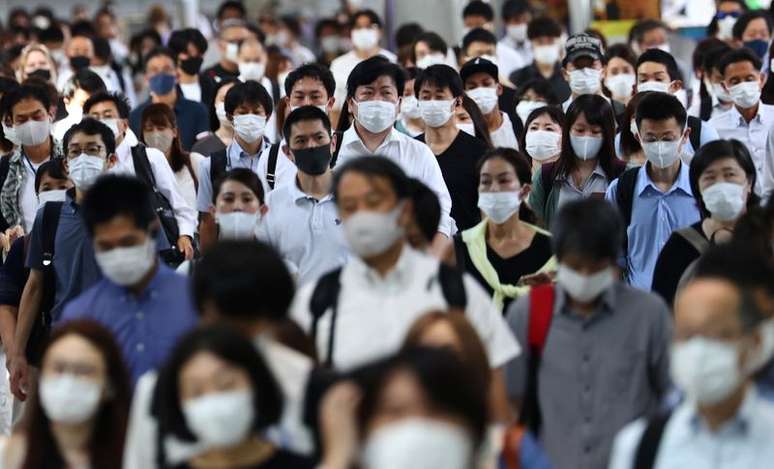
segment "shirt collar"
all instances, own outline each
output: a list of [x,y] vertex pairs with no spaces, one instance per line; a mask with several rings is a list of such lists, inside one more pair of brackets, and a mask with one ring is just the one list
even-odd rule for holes
[[[748,124],[735,105],[727,111],[733,125],[738,126],[747,126]],[[765,110],[765,106],[763,102],[759,102],[757,111],[755,117],[750,121],[760,123],[762,122],[762,114],[766,112]]]
[[[615,283],[602,294],[601,301],[598,305],[596,311],[588,318],[590,319],[597,316],[601,312],[605,312],[614,313],[617,301],[616,283]],[[570,312],[567,308],[568,302],[566,293],[559,284],[555,284],[555,302],[553,314],[557,315],[562,313],[567,314]]]
[[[666,193],[666,194],[670,194],[676,190],[680,190],[688,195],[692,195],[692,191],[690,185],[689,170],[686,164],[681,161],[680,164],[680,169],[676,181]],[[640,167],[636,185],[635,192],[638,195],[642,195],[645,190],[649,187],[660,193],[660,191],[650,177],[647,171],[647,167],[652,163],[646,161],[646,164]]]
[[394,267],[385,276],[381,276],[378,272],[369,266],[358,256],[351,256],[349,264],[353,275],[369,286],[376,286],[382,284],[405,285],[410,281],[415,259],[419,254],[411,248],[408,244],[404,242],[400,256]]
[[289,188],[291,199],[296,203],[301,200],[315,200],[318,204],[329,200],[333,200],[332,194],[329,194],[319,200],[315,199],[307,194],[300,188],[300,184],[297,177],[293,183],[288,186]]
[[[755,419],[757,404],[759,398],[754,385],[749,385],[742,402],[736,414],[719,428],[717,432],[723,432],[736,433],[744,435],[748,434]],[[695,403],[685,400],[682,405],[689,407],[689,423],[690,427],[693,432],[708,431],[708,428],[702,417],[698,414]]]
[[258,157],[266,148],[268,146],[266,136],[262,137],[262,141],[261,145],[256,154],[251,155],[244,151],[244,150],[238,142],[236,138],[234,138],[229,146],[227,151],[229,158],[236,160],[243,158],[250,157]]
[[374,153],[370,152],[357,133],[354,122],[343,134],[342,148],[350,145],[354,145],[358,146],[358,150],[367,154],[375,154],[382,148],[394,141],[399,141],[400,134],[393,126],[390,132]]
[[132,128],[127,127],[124,137],[122,141],[116,148],[116,155],[119,161],[122,162],[130,155],[132,147],[136,146],[139,142],[135,133],[130,129]]

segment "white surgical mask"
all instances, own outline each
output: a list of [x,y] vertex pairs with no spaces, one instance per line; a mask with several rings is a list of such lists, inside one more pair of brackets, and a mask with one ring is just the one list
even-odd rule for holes
[[233,63],[237,63],[238,61],[239,44],[230,42],[226,44],[225,53],[225,59]]
[[724,103],[730,103],[734,101],[730,94],[723,86],[721,83],[712,83],[712,92],[716,98],[720,101]]
[[351,35],[352,44],[356,49],[363,50],[368,50],[377,46],[379,38],[378,31],[373,28],[360,28],[358,29],[353,29]]
[[527,38],[527,26],[526,22],[521,24],[513,25],[508,25],[506,28],[507,35],[514,41],[518,43],[524,42]]
[[578,70],[569,71],[569,84],[572,91],[575,95],[591,94],[595,94],[599,92],[601,88],[601,70],[588,67]]
[[444,54],[438,53],[432,53],[424,56],[420,59],[418,59],[416,64],[417,68],[424,69],[434,65],[442,64],[446,64],[446,58]]
[[679,150],[682,140],[678,140],[674,141],[640,142],[647,159],[652,165],[658,168],[666,168],[671,166],[678,160],[680,155]]
[[365,443],[361,457],[361,464],[364,469],[462,469],[471,467],[473,455],[473,446],[469,435],[462,429],[454,425],[425,418],[407,418],[388,424],[374,432]]
[[734,103],[742,109],[748,109],[754,107],[760,101],[761,91],[758,81],[749,81],[740,83],[731,87],[729,90],[730,95]]
[[446,124],[452,117],[455,100],[423,100],[419,101],[419,107],[423,121],[431,128],[439,128]]
[[521,203],[520,195],[518,191],[510,191],[506,192],[480,192],[478,198],[478,206],[486,215],[486,216],[496,224],[501,224],[508,220],[512,215],[518,211]]
[[320,46],[322,51],[328,54],[332,54],[338,52],[340,48],[340,39],[336,36],[327,36],[320,39]]
[[457,123],[456,125],[458,129],[472,136],[475,136],[475,127],[473,123],[472,122],[468,122],[466,123]]
[[421,116],[421,112],[418,105],[418,99],[414,96],[404,96],[401,102],[400,110],[401,114],[404,118],[411,119],[416,119]]
[[356,120],[367,130],[372,133],[378,134],[388,129],[394,124],[396,116],[396,104],[391,102],[378,100],[373,100],[369,101],[363,101],[357,102],[357,111]]
[[68,161],[68,171],[69,177],[76,187],[82,191],[90,188],[105,168],[106,160],[98,156],[94,156],[81,153],[79,156]]
[[157,257],[155,240],[148,236],[144,243],[138,245],[127,247],[118,247],[107,251],[99,252],[95,252],[95,259],[100,268],[105,276],[114,283],[121,286],[128,287],[136,285],[153,268]]
[[560,144],[561,134],[555,132],[543,130],[532,130],[527,132],[526,137],[526,150],[530,157],[538,161],[544,161],[558,155],[561,151]]
[[634,74],[622,73],[621,74],[610,76],[605,80],[605,85],[611,92],[614,98],[619,98],[624,99],[629,97],[632,93],[634,84],[636,83],[636,77]]
[[32,146],[41,144],[50,136],[51,122],[48,118],[41,121],[29,120],[22,124],[15,126],[16,135],[21,145]]
[[344,222],[344,233],[352,251],[361,258],[369,258],[383,253],[399,239],[404,235],[404,229],[397,223],[404,204],[399,204],[391,212],[385,213],[370,211],[360,211],[354,214]]
[[486,115],[493,111],[498,101],[497,89],[493,87],[480,87],[467,91],[468,96],[475,101],[482,113]]
[[736,22],[737,18],[730,16],[726,16],[726,17],[717,21],[717,25],[718,29],[717,37],[722,40],[728,40],[733,38],[733,27]]
[[747,368],[750,373],[756,373],[771,361],[774,354],[774,318],[769,318],[771,319],[764,320],[758,328],[760,333],[761,341],[758,353],[757,353],[749,359]]
[[560,264],[558,268],[556,281],[569,296],[575,300],[582,303],[587,303],[595,299],[614,284],[615,280],[613,272],[611,268],[606,268],[601,271],[591,275],[586,275],[576,271],[566,265]]
[[743,378],[739,370],[739,356],[736,342],[729,342],[697,336],[688,340],[675,343],[671,349],[670,372],[675,385],[686,394],[687,399],[700,404],[711,405],[724,400],[738,387]]
[[256,235],[257,228],[261,220],[261,215],[260,211],[252,213],[236,211],[228,213],[216,213],[215,218],[219,228],[219,235],[220,239],[253,239]]
[[521,119],[522,123],[526,123],[529,116],[533,110],[547,106],[547,102],[538,101],[520,100],[516,107],[516,111],[519,118]]
[[248,390],[237,390],[239,391],[218,392],[190,399],[183,402],[182,409],[187,425],[198,441],[210,448],[220,448],[234,446],[248,437],[255,418],[254,401],[252,392]]
[[578,136],[571,133],[570,136],[570,142],[573,149],[578,158],[582,160],[587,160],[596,159],[604,141],[602,137],[586,136]]
[[5,138],[11,142],[15,146],[22,144],[18,138],[15,127],[11,126],[7,126],[4,122],[2,125],[3,131]]
[[705,206],[715,219],[725,222],[735,220],[739,217],[744,207],[746,201],[745,194],[745,186],[729,182],[717,182],[703,191],[701,195]]
[[62,189],[63,190],[52,190],[41,192],[38,195],[39,206],[43,206],[46,202],[61,202],[65,201],[66,197],[66,190]]
[[533,55],[537,63],[545,65],[552,65],[558,62],[561,54],[560,45],[558,44],[553,44],[549,45],[533,46]]
[[244,114],[233,117],[233,125],[235,133],[243,140],[246,142],[254,142],[261,138],[263,135],[266,124],[266,117],[254,114]]
[[651,80],[651,81],[644,82],[637,84],[637,92],[657,92],[668,93],[669,88],[670,84],[668,83]]
[[172,133],[164,131],[144,131],[144,138],[147,145],[152,148],[155,148],[165,153],[171,148],[175,136]]
[[118,138],[119,134],[118,119],[114,118],[104,118],[99,120],[101,122],[110,128],[114,135],[114,137]]
[[260,62],[243,62],[238,64],[238,67],[240,75],[239,79],[243,81],[252,80],[260,82],[264,76],[266,67],[264,63]]
[[215,103],[215,109],[216,115],[221,125],[225,125],[228,127],[232,127],[231,123],[228,119],[225,109],[225,101],[221,102]]
[[57,423],[73,425],[82,423],[94,416],[98,409],[102,392],[102,385],[92,380],[65,373],[54,376],[42,376],[40,380],[39,392],[41,405],[47,417],[52,421]]

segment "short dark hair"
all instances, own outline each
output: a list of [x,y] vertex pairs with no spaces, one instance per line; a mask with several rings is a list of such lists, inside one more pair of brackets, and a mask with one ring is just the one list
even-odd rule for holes
[[109,101],[115,105],[120,119],[128,119],[130,112],[130,106],[127,98],[118,92],[110,93],[106,91],[100,91],[91,95],[85,102],[83,106],[83,111],[85,114],[89,113],[92,107],[98,104]]
[[70,98],[74,96],[77,89],[81,89],[90,94],[94,94],[98,92],[102,92],[106,91],[106,86],[103,80],[98,74],[87,68],[82,69],[77,71],[66,83],[62,92],[62,96]]
[[202,352],[210,353],[231,365],[239,368],[249,376],[253,395],[254,417],[251,428],[254,432],[262,432],[279,420],[283,409],[283,397],[276,379],[268,366],[266,361],[249,339],[234,329],[225,325],[219,324],[196,329],[181,338],[171,353],[159,376],[157,398],[154,402],[154,410],[159,417],[159,433],[172,435],[184,441],[192,442],[196,441],[196,437],[190,429],[182,410],[179,385],[180,372],[193,357]]
[[350,23],[350,27],[354,29],[356,22],[361,16],[365,16],[369,18],[370,23],[377,26],[381,29],[383,26],[382,22],[378,14],[374,11],[370,9],[363,9],[354,13],[351,18]]
[[487,30],[483,28],[475,28],[469,32],[463,37],[462,46],[462,51],[466,54],[468,49],[474,42],[482,42],[488,44],[497,44],[497,38],[492,32]]
[[755,69],[760,71],[762,66],[762,61],[753,51],[745,47],[737,49],[732,49],[720,58],[717,67],[721,74],[725,75],[725,72],[728,66],[735,63],[744,62],[751,62],[751,63]]
[[176,56],[182,53],[187,53],[189,43],[192,44],[198,49],[200,55],[204,55],[208,47],[207,41],[203,34],[197,28],[186,28],[184,29],[176,30],[172,32],[167,43],[167,46]]
[[395,39],[397,47],[400,48],[414,44],[418,38],[424,31],[423,27],[419,23],[413,22],[409,22],[401,25],[395,32]]
[[268,118],[273,113],[273,104],[272,99],[265,88],[259,82],[252,80],[247,80],[249,81],[236,83],[226,94],[224,104],[225,110],[228,115],[232,115],[238,106],[244,104],[260,104],[264,109]]
[[213,189],[213,204],[214,204],[224,184],[229,181],[236,181],[248,187],[255,195],[261,204],[265,204],[265,195],[262,183],[255,172],[247,168],[235,168],[228,171],[221,177],[216,180]]
[[530,7],[526,0],[507,0],[503,5],[501,9],[501,14],[503,21],[507,22],[512,19],[515,19],[522,15],[526,13],[531,13]]
[[771,15],[766,10],[752,10],[743,13],[735,22],[732,31],[732,35],[734,39],[741,40],[744,32],[752,21],[759,19],[763,19],[765,22],[770,35],[772,32],[772,22]]
[[528,39],[533,40],[542,37],[552,37],[557,38],[561,36],[562,32],[561,25],[555,20],[547,16],[543,16],[532,19],[528,25],[527,34]]
[[629,43],[634,42],[640,43],[644,38],[645,34],[656,29],[663,29],[669,32],[669,27],[662,21],[654,19],[643,19],[634,24],[629,33]]
[[464,87],[462,81],[458,72],[448,65],[440,64],[435,64],[421,71],[417,76],[414,87],[415,96],[419,97],[420,91],[423,85],[435,86],[442,89],[448,88],[456,99],[464,94]]
[[438,197],[430,188],[421,181],[413,178],[408,178],[410,196],[413,204],[414,216],[414,220],[427,243],[431,243],[437,232],[441,217],[441,209]]
[[119,216],[128,216],[133,220],[136,227],[144,231],[148,231],[153,223],[157,220],[151,198],[151,191],[145,183],[137,178],[125,175],[113,174],[107,174],[98,178],[85,196],[82,207],[83,219],[89,234],[93,236],[96,226],[108,222]]
[[347,81],[347,97],[351,97],[355,95],[357,87],[372,83],[382,76],[387,76],[392,78],[397,88],[398,96],[402,96],[405,84],[405,75],[400,67],[381,56],[375,56],[361,62],[351,71]]
[[596,260],[608,259],[612,262],[616,262],[623,243],[624,229],[622,220],[616,209],[609,203],[600,199],[588,198],[566,203],[558,212],[551,228],[554,254],[560,261],[568,255],[576,255]]
[[526,92],[530,90],[534,91],[539,96],[545,98],[547,105],[555,106],[560,104],[560,101],[555,92],[553,87],[549,81],[541,76],[540,76],[526,80],[522,85],[517,88],[516,92],[517,102],[521,101]]
[[107,39],[99,36],[94,36],[92,39],[94,50],[94,56],[99,59],[105,62],[109,63],[112,59],[113,55],[112,50],[110,44]]
[[56,179],[63,180],[67,180],[68,176],[63,166],[61,158],[54,158],[45,162],[39,166],[35,174],[35,180],[34,185],[36,193],[39,193],[43,176],[47,176]]
[[196,308],[201,314],[207,304],[213,304],[224,318],[230,318],[242,320],[262,320],[281,321],[286,319],[295,291],[294,283],[286,265],[279,254],[269,245],[253,240],[230,240],[217,242],[207,250],[194,270],[192,281],[192,289]]
[[306,121],[321,121],[327,132],[330,133],[332,128],[330,120],[327,114],[315,106],[308,105],[306,106],[302,106],[292,111],[287,117],[284,123],[283,130],[283,134],[289,143],[291,136],[292,126],[299,122]]
[[173,64],[177,64],[177,58],[175,53],[170,49],[166,47],[159,46],[153,49],[145,56],[143,64],[143,69],[147,68],[148,62],[152,59],[159,56],[163,56],[167,57],[171,60]]
[[486,21],[493,21],[494,17],[494,11],[492,7],[487,3],[480,0],[472,0],[465,6],[462,13],[462,17],[464,18],[472,16],[479,16],[485,18]]
[[13,114],[13,108],[20,102],[27,99],[32,99],[37,101],[48,111],[52,103],[51,98],[46,88],[42,86],[34,84],[27,84],[25,83],[10,91],[3,97],[7,107],[5,112]]
[[434,32],[430,31],[425,31],[417,36],[413,44],[412,50],[415,48],[417,43],[423,42],[427,45],[430,50],[440,52],[445,55],[447,53],[448,49],[447,43],[445,42],[441,36]]
[[305,78],[310,78],[321,82],[323,85],[329,98],[334,96],[336,85],[335,79],[331,71],[324,65],[316,63],[308,63],[300,66],[289,73],[284,83],[285,93],[288,98],[292,93],[293,86],[299,81]]
[[714,68],[720,70],[719,65],[720,61],[725,54],[732,50],[732,48],[726,44],[722,43],[707,50],[703,57],[702,66],[705,73],[710,74]]
[[383,178],[388,180],[398,199],[404,199],[410,195],[408,189],[408,177],[401,167],[386,157],[376,157],[369,156],[365,157],[360,157],[349,160],[335,171],[332,185],[334,198],[338,200],[338,192],[341,181],[346,174],[351,172],[363,175],[368,179],[379,178]]
[[73,135],[77,133],[82,133],[86,135],[100,135],[106,148],[106,153],[108,156],[114,154],[116,146],[115,137],[111,129],[103,123],[95,119],[88,117],[84,117],[80,122],[72,126],[65,134],[62,141],[62,148],[66,152]]
[[676,97],[668,93],[654,92],[647,92],[640,100],[636,112],[636,120],[638,128],[641,126],[641,122],[645,119],[662,121],[674,118],[683,131],[687,123],[687,113],[684,107]]
[[653,48],[647,50],[640,55],[636,62],[635,73],[644,62],[655,62],[664,65],[669,76],[670,80],[681,80],[682,76],[677,65],[677,63],[672,55],[660,49]]
[[59,23],[54,22],[47,28],[43,30],[38,31],[37,35],[38,39],[41,43],[53,43],[64,42],[65,37],[63,32]]
[[216,19],[221,20],[227,9],[231,9],[238,10],[242,18],[246,16],[246,10],[241,0],[224,0],[219,6],[216,13]]

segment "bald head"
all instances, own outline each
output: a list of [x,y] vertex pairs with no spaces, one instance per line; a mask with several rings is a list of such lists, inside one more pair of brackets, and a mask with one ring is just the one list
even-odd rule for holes
[[701,336],[717,339],[733,339],[742,336],[745,329],[740,313],[742,302],[739,290],[730,282],[724,279],[702,278],[690,282],[684,289],[679,292],[675,302],[675,340],[685,340],[695,336]]

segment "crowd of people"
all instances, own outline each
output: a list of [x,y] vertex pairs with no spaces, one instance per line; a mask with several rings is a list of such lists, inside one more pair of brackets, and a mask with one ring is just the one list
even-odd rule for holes
[[163,6],[150,9],[147,27],[127,40],[118,17],[107,7],[66,18],[48,8],[13,10],[0,31],[0,339],[5,370],[0,375],[0,468],[74,468],[571,469],[770,468],[774,462],[774,208],[774,55],[772,14],[737,0],[722,0],[689,62],[670,53],[671,29],[655,18],[635,22],[626,43],[611,44],[595,29],[569,35],[566,27],[522,0],[505,0],[499,13],[481,0],[470,0],[461,12],[465,32],[453,45],[415,22],[398,26],[390,52],[382,16],[347,1],[335,18],[251,16],[239,0],[224,0],[209,28],[174,28]]

